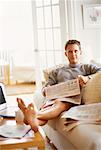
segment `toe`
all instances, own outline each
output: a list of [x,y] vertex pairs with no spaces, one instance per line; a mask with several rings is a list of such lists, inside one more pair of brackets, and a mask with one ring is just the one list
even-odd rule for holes
[[18,106],[23,112],[25,111],[26,107],[23,100],[19,98],[17,98]]

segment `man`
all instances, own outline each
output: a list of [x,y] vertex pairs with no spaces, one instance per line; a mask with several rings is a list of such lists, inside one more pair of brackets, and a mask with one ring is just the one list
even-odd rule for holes
[[[101,68],[99,68],[93,65],[85,64],[81,64],[80,61],[80,57],[82,53],[81,48],[80,42],[76,40],[68,40],[65,46],[65,55],[68,59],[69,61],[69,65],[64,66],[55,70],[51,72],[47,83],[46,83],[44,88],[43,89],[43,93],[45,97],[45,91],[47,87],[52,85],[57,84],[61,82],[65,82],[65,81],[73,79],[78,78],[79,82],[79,83],[81,87],[88,82],[92,75],[99,71],[101,71]],[[27,106],[29,107],[26,107],[22,99],[18,98],[17,99],[18,105],[19,107],[23,112],[25,118],[24,121],[25,123],[30,125],[32,129],[36,132],[38,130],[38,126],[46,124],[48,120],[58,117],[62,112],[67,110],[74,105],[73,103],[68,101],[68,98],[63,98],[65,99],[63,103],[62,99],[58,99],[50,100],[51,104],[46,102],[38,112],[36,111],[34,106],[32,103]]]

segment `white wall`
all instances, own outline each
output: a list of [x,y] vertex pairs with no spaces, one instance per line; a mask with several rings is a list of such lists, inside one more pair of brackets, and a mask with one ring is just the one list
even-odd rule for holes
[[[92,52],[92,56],[91,57],[95,60],[99,62],[100,61],[101,63],[101,27],[99,28],[84,28],[83,19],[83,11],[82,6],[85,4],[101,4],[101,0],[71,0],[71,2],[70,4],[70,0],[67,0],[68,10],[71,8],[72,10],[73,16],[71,16],[71,12],[69,11],[67,11],[69,18],[73,17],[68,21],[69,25],[69,28],[68,33],[70,38],[75,38],[81,41],[82,44],[83,42],[83,50],[85,54],[86,52],[85,56],[85,60],[89,59],[89,58]],[[71,5],[73,6],[70,6]],[[73,22],[72,20],[73,19]]]
[[[32,10],[31,5],[31,0],[0,0],[0,50],[8,50],[12,51],[14,58],[16,64],[34,64],[34,49],[33,30]],[[101,61],[101,34],[101,28],[99,29],[85,29],[83,26],[82,7],[83,4],[97,4],[95,3],[101,4],[101,0],[66,0],[68,5],[69,9],[67,9],[67,20],[69,17],[68,24],[69,24],[67,32],[68,37],[73,38],[75,38],[79,40],[83,43],[85,48],[84,52],[89,49],[93,52],[93,58],[97,61]],[[87,52],[86,58],[88,58],[91,52]],[[72,9],[72,13],[71,10],[70,3],[71,1]]]
[[32,14],[31,4],[30,0],[0,0],[0,50],[7,50],[11,51],[14,57],[15,63],[15,64],[19,65],[20,64],[34,64],[34,48],[33,35],[33,31]]

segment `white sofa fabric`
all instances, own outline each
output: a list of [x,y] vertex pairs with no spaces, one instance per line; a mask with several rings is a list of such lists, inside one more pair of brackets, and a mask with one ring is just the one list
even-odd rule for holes
[[64,128],[64,120],[63,122],[60,118],[58,121],[56,120],[56,128],[54,129],[53,125],[52,127],[52,122],[55,121],[55,120],[49,121],[49,122],[46,126],[45,124],[44,130],[49,139],[51,140],[58,150],[100,150],[101,146],[101,125],[89,124],[81,124],[72,129],[73,130],[68,131],[64,130],[65,126]]
[[[66,126],[64,124],[64,120],[65,119],[61,118],[61,114],[57,119],[50,120],[43,128],[45,132],[48,137],[53,143],[56,146],[57,150],[101,150],[101,124],[89,124],[91,123],[80,124],[68,131],[66,131]],[[37,97],[35,94],[34,100],[36,101],[35,103],[37,104],[38,108],[40,107],[45,99],[41,96],[43,95],[38,94]],[[51,69],[49,70],[44,70],[44,74],[46,75],[46,78],[48,78],[48,74],[51,70]]]
[[[58,118],[48,121],[48,122],[43,128],[47,136],[53,143],[56,146],[57,150],[100,150],[101,146],[101,124],[98,125],[98,124],[80,124],[75,127],[69,131],[66,131],[66,126],[64,124],[64,120],[65,119],[61,118],[62,113]],[[36,92],[34,95],[34,101],[38,108],[39,109],[42,104],[43,103],[45,99],[44,98],[40,92]]]
[[35,80],[35,67],[33,66],[23,66],[19,65],[21,66],[15,66],[13,67],[13,71],[12,75],[13,77],[12,82],[16,83],[17,82],[35,82],[36,78]]

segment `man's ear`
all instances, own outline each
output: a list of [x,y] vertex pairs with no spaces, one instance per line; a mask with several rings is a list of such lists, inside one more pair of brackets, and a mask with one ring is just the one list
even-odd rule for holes
[[67,54],[65,50],[65,55],[67,58]]

